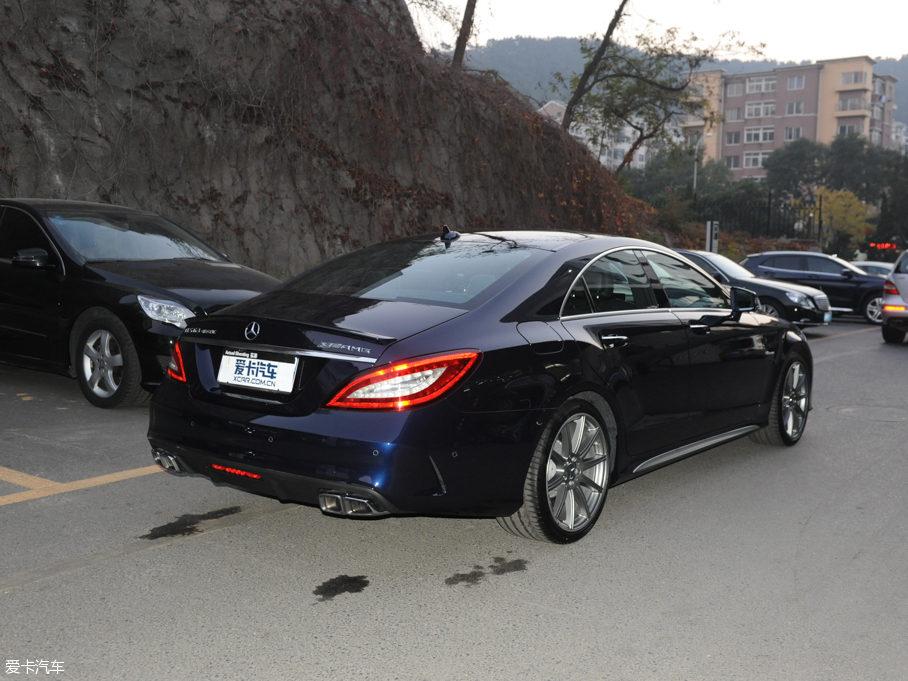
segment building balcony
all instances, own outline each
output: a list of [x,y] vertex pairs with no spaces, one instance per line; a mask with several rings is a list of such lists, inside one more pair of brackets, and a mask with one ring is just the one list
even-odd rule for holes
[[872,87],[870,83],[855,83],[853,84],[839,85],[834,88],[835,92],[856,91],[865,91],[870,92],[872,91]]
[[858,109],[844,109],[835,111],[834,114],[836,118],[857,117],[871,118],[871,112],[869,108],[860,108]]

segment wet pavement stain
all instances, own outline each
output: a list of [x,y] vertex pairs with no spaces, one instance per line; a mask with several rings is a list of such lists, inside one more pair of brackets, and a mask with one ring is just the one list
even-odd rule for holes
[[340,576],[330,579],[317,587],[312,593],[319,597],[319,602],[323,602],[331,600],[335,597],[344,593],[360,593],[370,584],[369,580],[364,576],[356,576],[340,575]]
[[495,564],[489,567],[494,575],[501,575],[521,571],[525,571],[527,566],[527,561],[523,559],[516,559],[508,561],[504,558],[498,557],[494,557]]
[[148,534],[140,536],[140,539],[154,540],[167,537],[186,536],[202,531],[197,527],[198,522],[217,519],[238,513],[243,509],[239,506],[233,506],[199,515],[191,514],[184,514],[172,522],[152,529]]
[[[460,584],[464,584],[468,587],[474,586],[482,582],[487,576],[486,570],[483,566],[475,565],[472,571],[468,573],[456,573],[451,577],[445,579],[445,584],[449,586],[454,586]],[[529,561],[522,559],[514,559],[509,561],[502,557],[493,557],[494,563],[488,567],[492,574],[497,576],[526,570]]]

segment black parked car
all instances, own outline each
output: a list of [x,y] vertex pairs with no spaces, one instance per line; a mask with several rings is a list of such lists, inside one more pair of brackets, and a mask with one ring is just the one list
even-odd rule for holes
[[346,516],[437,514],[497,517],[504,528],[520,536],[563,543],[582,538],[599,518],[608,488],[695,453],[748,434],[765,443],[793,445],[801,438],[809,409],[812,359],[805,337],[789,323],[751,312],[755,295],[740,288],[725,289],[699,269],[667,249],[640,240],[556,232],[505,232],[458,235],[450,231],[443,238],[415,237],[362,249],[325,263],[255,299],[191,323],[176,344],[167,378],[152,398],[148,434],[155,460],[171,472],[200,474],[259,494],[319,505],[325,513]]
[[676,249],[680,253],[699,266],[721,283],[746,288],[757,294],[759,300],[757,308],[763,314],[790,321],[800,327],[824,325],[830,323],[832,315],[829,300],[825,293],[815,288],[793,284],[782,281],[773,281],[756,277],[753,273],[726,257],[713,252]]
[[115,206],[72,201],[0,199],[0,361],[59,372],[75,377],[89,402],[101,407],[125,406],[139,402],[161,382],[175,341],[188,321],[247,299],[280,283],[272,277],[235,263],[187,231],[156,214]]
[[749,256],[740,264],[758,277],[783,280],[820,289],[828,296],[834,314],[853,313],[863,315],[868,322],[880,324],[882,311],[883,280],[878,276],[868,274],[839,258],[819,253],[778,251],[762,253]]

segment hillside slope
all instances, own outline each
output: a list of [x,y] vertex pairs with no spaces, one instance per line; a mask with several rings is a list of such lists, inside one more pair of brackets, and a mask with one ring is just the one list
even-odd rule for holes
[[498,228],[554,228],[633,233],[644,213],[578,143],[535,114],[524,99],[493,78],[463,74],[425,56],[402,0],[29,0],[0,0],[0,195],[48,196],[107,201],[159,211],[186,225],[241,262],[283,278],[349,249],[401,235],[439,230],[444,222],[459,230]]

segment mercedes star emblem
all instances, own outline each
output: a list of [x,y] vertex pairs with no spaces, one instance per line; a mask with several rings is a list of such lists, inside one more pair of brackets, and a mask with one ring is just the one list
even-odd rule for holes
[[253,321],[248,324],[245,330],[245,336],[247,340],[254,340],[259,335],[260,331],[260,325],[256,322]]

